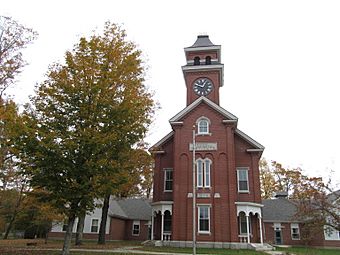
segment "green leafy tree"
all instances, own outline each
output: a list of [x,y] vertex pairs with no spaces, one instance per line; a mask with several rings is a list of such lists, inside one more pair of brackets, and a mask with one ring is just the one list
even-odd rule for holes
[[22,50],[37,37],[37,33],[31,29],[25,27],[9,17],[4,16],[0,16],[0,98],[2,98],[4,91],[15,81],[15,77],[20,73],[22,69],[26,64],[23,58],[22,54]]
[[99,180],[104,176],[117,170],[117,155],[143,138],[151,121],[154,109],[154,102],[144,83],[144,68],[142,64],[141,53],[132,42],[127,41],[125,31],[114,24],[107,22],[102,35],[93,34],[89,39],[81,38],[71,51],[66,52],[65,63],[52,65],[47,74],[47,79],[37,88],[36,96],[32,98],[32,106],[27,108],[24,115],[27,132],[24,136],[26,140],[22,148],[23,154],[28,155],[25,174],[30,175],[32,187],[42,189],[54,207],[68,218],[68,225],[64,241],[63,254],[69,254],[71,234],[75,219],[86,211],[94,210],[94,200],[98,195],[97,189]]
[[[7,226],[4,235],[4,239],[8,239],[7,238],[14,225],[17,216],[19,212],[25,197],[24,193],[29,189],[26,176],[21,174],[20,169],[19,161],[17,157],[18,148],[15,146],[19,140],[21,132],[25,127],[23,125],[22,119],[18,113],[18,109],[13,101],[8,100],[2,102],[0,109],[0,114],[1,118],[0,123],[0,158],[1,156],[0,165],[0,188],[1,196],[4,196],[3,202],[7,203],[7,205],[11,204],[11,206],[4,214],[6,218],[5,222]],[[0,204],[0,210],[2,209]]]
[[102,193],[104,198],[103,200],[102,213],[98,239],[98,244],[105,244],[105,232],[107,220],[110,199],[111,195],[118,197],[141,196],[150,196],[152,181],[152,167],[153,159],[150,154],[146,150],[146,145],[140,142],[136,147],[124,150],[117,153],[115,163],[112,167],[115,168],[115,171],[108,171],[106,175],[101,176],[98,189]]

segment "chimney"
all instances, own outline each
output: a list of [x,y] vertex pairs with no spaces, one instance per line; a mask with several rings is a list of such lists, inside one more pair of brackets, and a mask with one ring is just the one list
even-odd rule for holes
[[275,193],[274,196],[276,199],[286,199],[288,196],[288,192],[284,191],[279,191]]

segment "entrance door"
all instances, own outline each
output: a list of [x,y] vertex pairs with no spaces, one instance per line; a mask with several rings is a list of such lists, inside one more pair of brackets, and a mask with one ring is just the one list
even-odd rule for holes
[[281,245],[282,243],[282,234],[281,229],[276,229],[275,232],[275,244]]

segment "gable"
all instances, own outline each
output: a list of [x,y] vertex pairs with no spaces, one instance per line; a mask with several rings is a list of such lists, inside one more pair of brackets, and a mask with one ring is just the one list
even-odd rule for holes
[[202,103],[206,104],[211,108],[223,116],[226,120],[230,120],[235,122],[237,123],[238,118],[234,115],[218,105],[213,102],[207,98],[203,96],[197,99],[192,103],[177,114],[169,120],[170,124],[177,124],[187,115]]

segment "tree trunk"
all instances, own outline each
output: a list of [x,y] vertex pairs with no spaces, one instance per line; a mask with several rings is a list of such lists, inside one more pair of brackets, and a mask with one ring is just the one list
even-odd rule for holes
[[106,195],[104,198],[104,201],[102,209],[102,214],[101,219],[99,232],[98,239],[98,244],[105,244],[105,239],[106,225],[108,212],[109,206],[110,195]]
[[7,228],[3,240],[7,239],[10,232],[13,226],[13,224],[15,220],[18,213],[18,210],[20,206],[23,199],[23,191],[25,186],[23,185],[22,185],[20,190],[19,197],[15,206],[14,211],[10,220],[9,224]]
[[85,212],[81,214],[78,219],[77,228],[76,232],[75,245],[82,245],[83,234],[84,224],[85,220],[86,212]]
[[68,218],[68,223],[67,230],[65,234],[64,242],[63,246],[62,255],[69,255],[70,253],[70,249],[72,237],[72,232],[75,220],[75,216],[74,214]]

